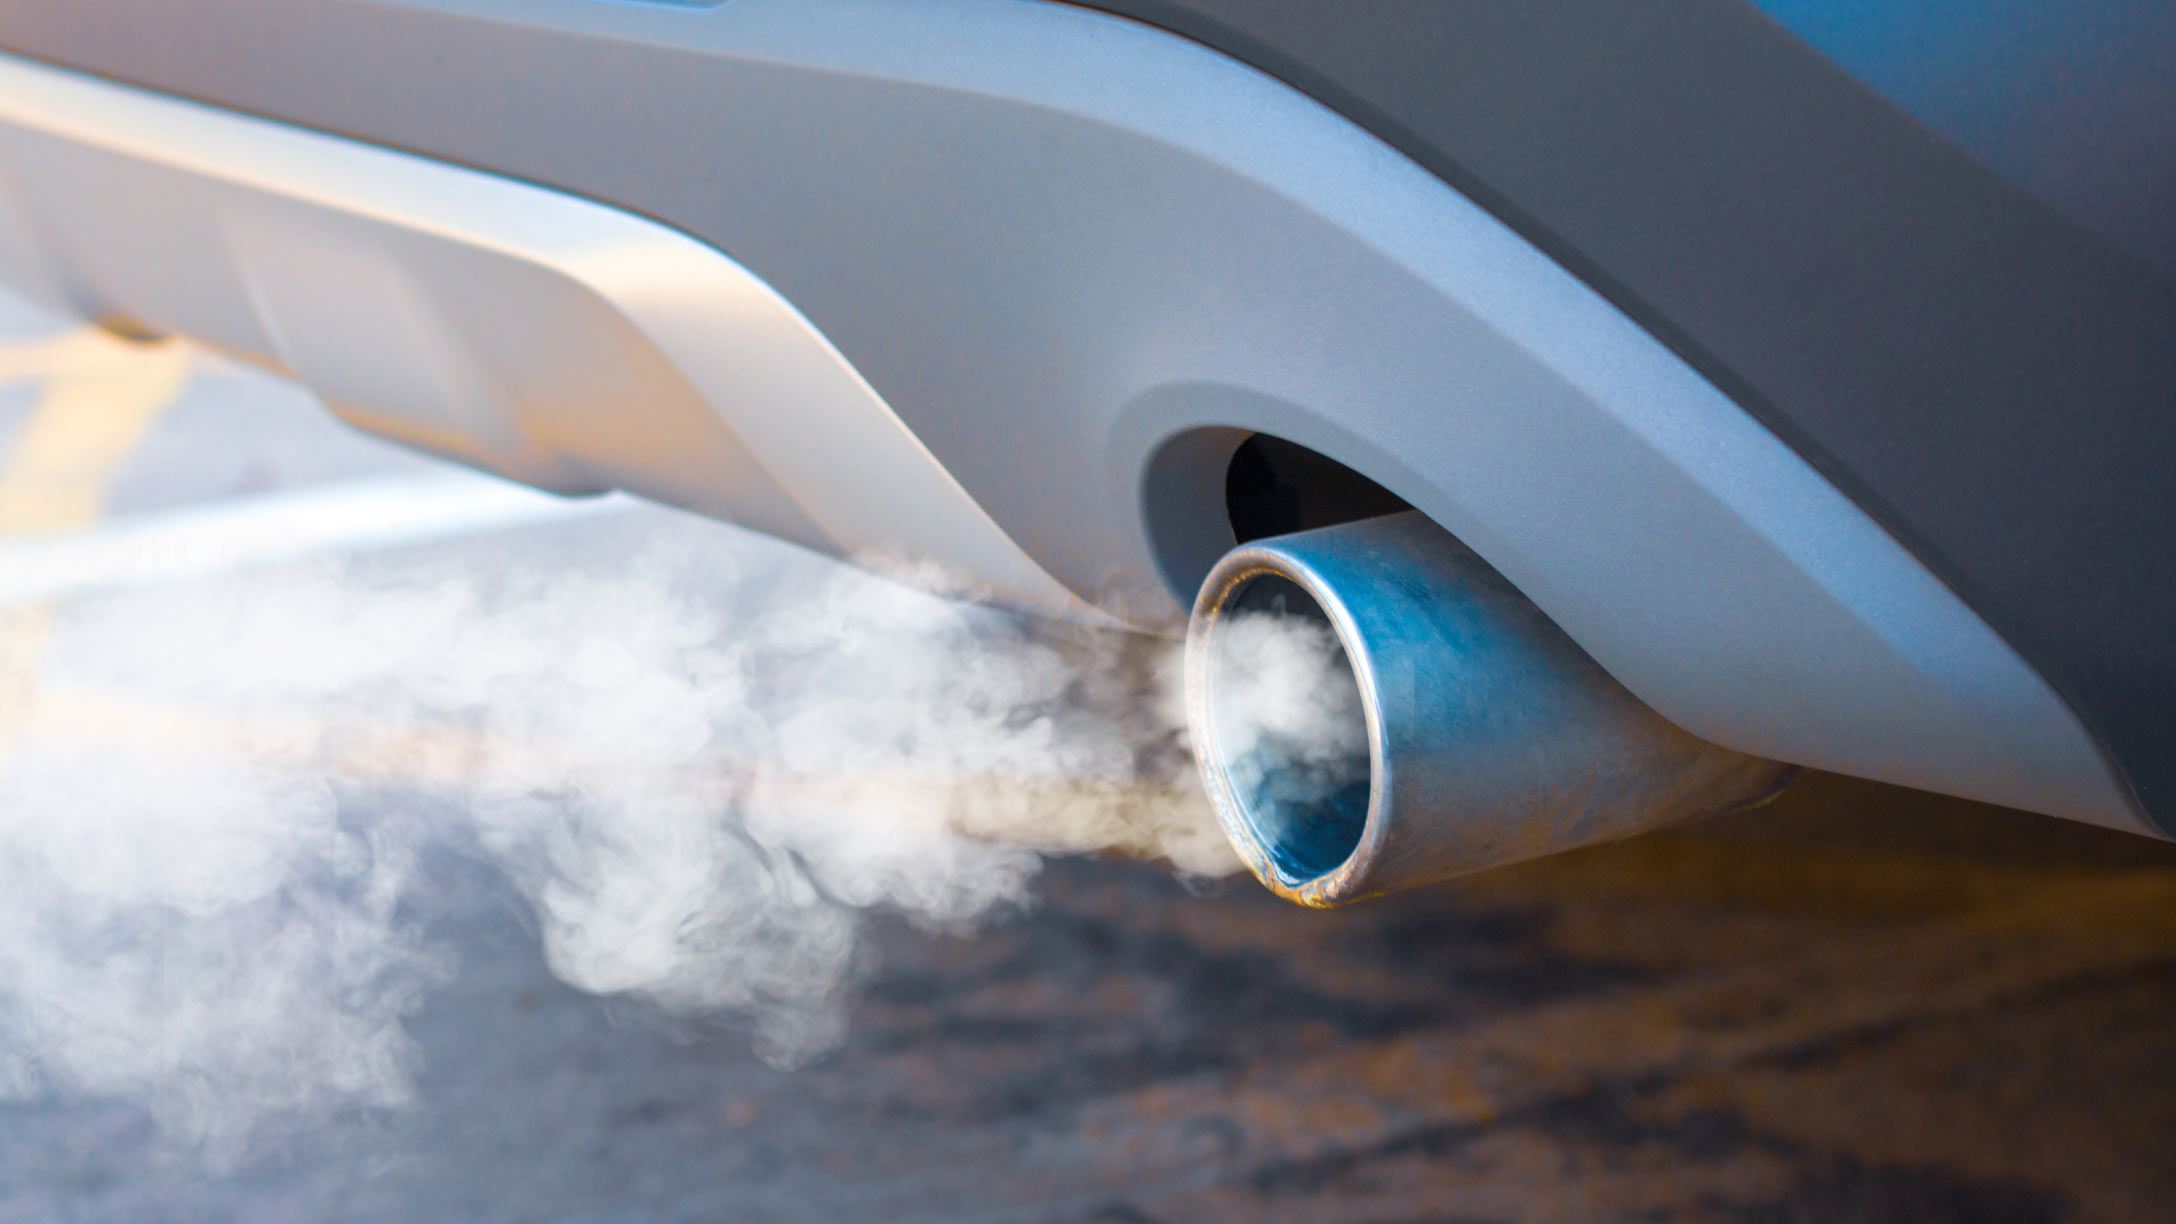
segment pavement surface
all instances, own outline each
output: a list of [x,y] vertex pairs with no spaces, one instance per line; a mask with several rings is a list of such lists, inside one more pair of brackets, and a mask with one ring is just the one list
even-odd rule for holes
[[[459,959],[399,1020],[413,1047],[412,1098],[319,1111],[216,1152],[176,1137],[140,1099],[0,1070],[0,1221],[2149,1221],[2176,1218],[2176,847],[1961,802],[1813,775],[1770,808],[1326,914],[1285,907],[1242,877],[1210,882],[1120,855],[1049,858],[1028,900],[951,930],[880,905],[863,917],[843,1044],[791,1071],[760,1058],[744,1016],[690,1016],[566,986],[541,949],[534,900],[477,856],[433,850],[430,933]],[[0,712],[52,700],[40,662],[55,611],[115,585],[214,580],[228,569],[420,547],[517,552],[536,564],[584,567],[659,537],[754,557],[724,599],[759,600],[828,566],[664,510],[529,501],[349,433],[289,386],[175,344],[129,344],[22,312],[1,318],[0,563]],[[395,755],[361,804],[379,811],[428,806],[440,757]],[[391,510],[331,513],[405,488],[462,525],[452,540]],[[0,947],[0,1021],[23,990]]]

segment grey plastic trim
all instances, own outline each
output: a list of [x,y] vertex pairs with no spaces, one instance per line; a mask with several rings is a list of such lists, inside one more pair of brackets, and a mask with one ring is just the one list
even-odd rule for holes
[[116,313],[284,366],[361,428],[565,494],[622,488],[747,524],[838,555],[885,554],[937,561],[970,573],[1008,601],[1059,613],[1096,617],[1021,552],[913,437],[887,405],[789,303],[720,252],[654,222],[558,192],[0,56],[0,276],[60,307],[94,317]]
[[[1641,698],[1690,731],[1740,751],[2143,831],[2120,784],[2071,712],[2006,644],[1863,512],[1648,333],[1487,213],[1383,143],[1294,90],[1199,45],[1116,18],[1029,0],[748,0],[688,13],[570,0],[339,0],[296,19],[191,36],[254,39],[247,77],[253,107],[608,200],[715,243],[804,312],[1013,540],[1073,591],[1145,626],[1178,622],[1153,540],[1216,541],[1222,500],[1144,486],[1155,459],[1196,439],[1266,429],[1371,475],[1463,538]],[[217,92],[222,48],[203,48],[204,90]]]

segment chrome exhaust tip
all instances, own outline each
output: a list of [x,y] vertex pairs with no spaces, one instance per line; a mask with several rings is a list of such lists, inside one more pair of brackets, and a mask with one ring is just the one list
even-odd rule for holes
[[1274,892],[1303,905],[1325,907],[1763,802],[1780,790],[1792,767],[1718,748],[1679,729],[1636,699],[1492,568],[1420,513],[1408,512],[1248,543],[1227,554],[1204,582],[1189,625],[1185,664],[1189,721],[1204,780],[1225,832],[1255,875]]

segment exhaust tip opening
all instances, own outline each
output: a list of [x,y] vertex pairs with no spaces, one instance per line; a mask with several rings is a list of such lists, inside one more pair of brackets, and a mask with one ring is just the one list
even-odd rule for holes
[[1282,884],[1296,888],[1336,871],[1358,851],[1367,828],[1374,779],[1373,738],[1360,678],[1325,608],[1304,586],[1281,574],[1263,573],[1242,579],[1217,610],[1204,676],[1213,740],[1210,751],[1247,840]]

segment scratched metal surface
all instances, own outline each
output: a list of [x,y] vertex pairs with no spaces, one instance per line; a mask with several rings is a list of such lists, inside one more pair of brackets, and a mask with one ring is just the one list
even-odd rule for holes
[[[736,1029],[676,1028],[556,984],[506,886],[452,856],[428,868],[463,903],[443,921],[466,969],[414,1019],[426,1077],[412,1109],[329,1121],[214,1177],[162,1150],[143,1115],[122,1103],[38,1101],[0,1106],[0,1221],[1791,1221],[2155,1221],[2176,1217],[2176,846],[1826,777],[1811,777],[1767,811],[1553,859],[1339,912],[1300,912],[1237,880],[1206,894],[1151,864],[1059,859],[1047,868],[1037,906],[965,938],[879,920],[847,1047],[791,1074],[762,1066]],[[263,379],[199,362],[177,382],[158,350],[108,351],[91,343],[0,370],[0,483],[21,490],[27,445],[48,456],[30,494],[0,493],[0,521],[45,528],[301,486],[415,462],[348,436]],[[77,429],[54,406],[103,418]]]

